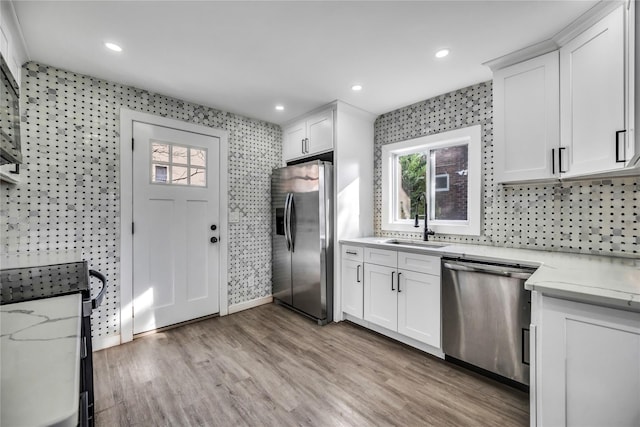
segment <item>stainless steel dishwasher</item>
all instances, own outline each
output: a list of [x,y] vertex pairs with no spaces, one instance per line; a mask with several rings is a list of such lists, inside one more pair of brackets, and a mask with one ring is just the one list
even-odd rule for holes
[[535,269],[527,267],[485,263],[463,260],[443,259],[442,264],[443,351],[449,360],[461,361],[524,385],[529,385],[529,328],[531,315],[530,292],[524,289],[524,281],[529,278]]

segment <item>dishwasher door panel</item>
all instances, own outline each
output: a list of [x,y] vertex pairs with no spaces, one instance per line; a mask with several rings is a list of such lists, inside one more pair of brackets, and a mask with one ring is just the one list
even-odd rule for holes
[[442,271],[443,279],[442,293],[443,325],[443,351],[447,355],[524,384],[529,384],[528,354],[524,354],[530,319],[530,292],[524,289],[524,280],[522,279],[474,271],[457,271],[444,267]]

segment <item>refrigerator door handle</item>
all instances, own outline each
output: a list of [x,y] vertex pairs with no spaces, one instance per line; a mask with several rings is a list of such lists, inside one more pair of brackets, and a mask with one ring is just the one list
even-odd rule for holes
[[288,231],[290,247],[290,251],[294,253],[295,239],[295,229],[292,225],[291,221],[293,216],[294,204],[294,193],[290,193],[289,204],[286,221],[288,225]]
[[286,240],[287,250],[290,251],[291,249],[290,233],[289,218],[289,213],[290,199],[292,194],[288,192],[285,201],[284,211],[285,213],[284,224],[285,242]]

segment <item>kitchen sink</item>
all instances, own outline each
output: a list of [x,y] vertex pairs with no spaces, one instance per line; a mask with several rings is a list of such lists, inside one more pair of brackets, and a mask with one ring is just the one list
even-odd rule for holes
[[406,246],[410,246],[428,248],[441,248],[447,246],[447,244],[432,242],[415,240],[401,239],[390,239],[383,241],[383,243],[401,245]]

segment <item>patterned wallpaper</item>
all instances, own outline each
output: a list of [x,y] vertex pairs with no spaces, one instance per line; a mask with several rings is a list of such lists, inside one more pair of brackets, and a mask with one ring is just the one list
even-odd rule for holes
[[555,183],[503,186],[495,183],[493,177],[492,83],[485,82],[442,95],[381,115],[375,122],[374,180],[374,228],[376,236],[404,237],[420,239],[422,233],[401,233],[381,230],[381,203],[381,145],[478,124],[482,125],[482,138],[483,146],[482,235],[478,237],[437,234],[434,240],[449,242],[473,243],[520,248],[628,256],[637,256],[640,248],[640,208],[638,202],[640,194],[640,177],[601,179]]
[[119,111],[121,107],[200,124],[229,131],[229,210],[240,212],[240,222],[229,224],[229,305],[271,295],[270,196],[270,175],[273,168],[281,165],[281,130],[279,126],[121,85],[31,62],[24,66],[21,90],[24,164],[19,175],[22,183],[15,185],[1,184],[0,241],[2,253],[22,254],[60,250],[80,251],[91,267],[105,273],[111,285],[102,306],[92,316],[94,337],[119,334],[120,242]]

